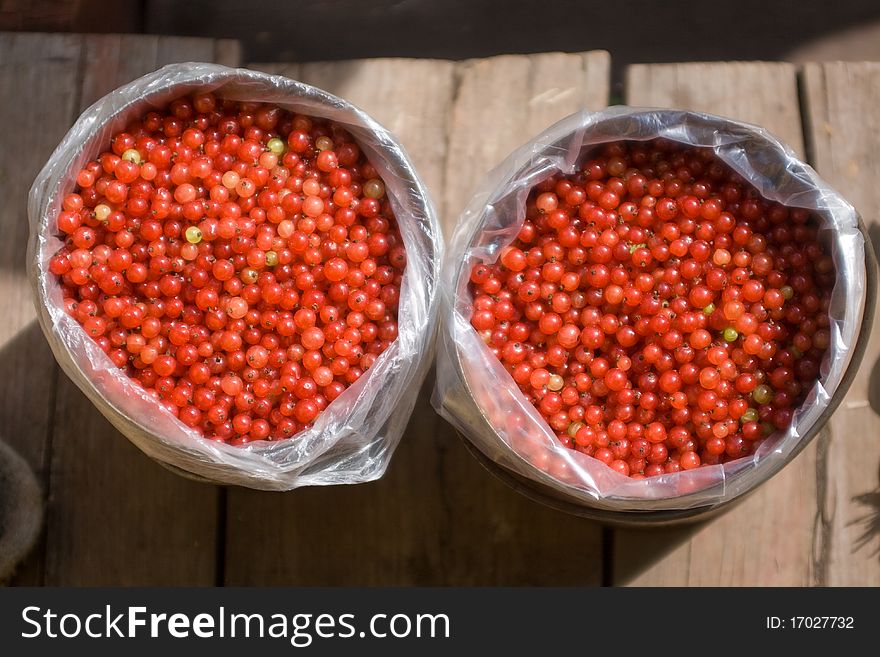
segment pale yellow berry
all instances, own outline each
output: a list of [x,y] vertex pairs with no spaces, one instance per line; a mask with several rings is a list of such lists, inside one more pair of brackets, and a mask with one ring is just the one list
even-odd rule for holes
[[122,159],[137,164],[141,164],[142,160],[141,156],[138,150],[132,148],[124,151],[122,155]]
[[199,243],[202,239],[202,233],[200,229],[196,226],[189,226],[185,231],[185,238],[189,243],[194,245]]
[[276,155],[282,154],[285,150],[285,145],[283,141],[279,138],[275,137],[276,138],[269,139],[266,145],[269,150]]
[[364,196],[375,199],[381,199],[385,194],[385,187],[382,181],[378,179],[371,179],[364,183],[363,188]]
[[108,218],[112,211],[108,205],[104,204],[100,204],[94,207],[94,212],[96,219],[103,222]]
[[230,190],[234,190],[239,183],[240,182],[240,178],[239,174],[232,170],[228,170],[222,175],[221,182],[224,187]]

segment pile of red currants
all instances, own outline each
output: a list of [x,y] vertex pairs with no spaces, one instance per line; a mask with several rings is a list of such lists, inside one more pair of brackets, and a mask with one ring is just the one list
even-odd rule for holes
[[623,475],[639,478],[722,463],[751,454],[771,433],[791,426],[793,414],[819,376],[820,365],[830,342],[828,305],[835,278],[834,262],[821,245],[818,226],[808,211],[768,202],[709,151],[662,140],[608,144],[570,176],[555,175],[532,190],[519,234],[494,264],[476,264],[469,275],[473,300],[471,324],[547,422],[562,444],[599,460]]
[[151,111],[113,137],[108,149],[76,174],[76,188],[64,197],[56,225],[66,243],[50,261],[48,270],[60,279],[66,309],[119,367],[187,425],[211,439],[234,444],[290,438],[311,425],[327,406],[362,375],[398,335],[397,313],[406,254],[382,179],[349,133],[332,122],[295,114],[268,104],[227,102],[208,93],[173,100],[165,111]]

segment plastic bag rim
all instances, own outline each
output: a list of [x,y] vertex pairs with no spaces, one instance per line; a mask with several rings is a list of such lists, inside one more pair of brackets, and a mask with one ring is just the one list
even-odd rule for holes
[[[429,284],[420,284],[424,291],[421,296],[429,316],[436,316],[440,298],[440,279],[445,246],[435,205],[404,146],[396,136],[364,110],[349,101],[316,86],[282,75],[206,62],[192,61],[168,64],[113,89],[99,98],[80,113],[36,175],[28,194],[29,207],[39,196],[63,193],[64,174],[52,176],[53,164],[59,154],[65,153],[64,161],[72,163],[88,146],[103,126],[130,111],[132,106],[145,102],[160,107],[152,98],[182,86],[211,86],[216,89],[229,82],[256,81],[289,93],[293,103],[300,97],[308,98],[331,109],[349,111],[378,142],[390,143],[400,152],[392,157],[398,172],[394,173],[412,189],[411,201],[425,219],[430,248],[424,258],[434,276]],[[38,322],[60,367],[90,400],[96,396],[103,404],[93,404],[116,428],[120,422],[167,446],[166,438],[107,398],[79,365],[71,347],[59,334],[56,323],[51,319],[44,278],[49,273],[40,266],[40,239],[50,230],[51,212],[44,212],[32,219],[26,254],[27,275],[31,285]],[[275,490],[291,489],[273,480],[297,470],[297,465],[282,466],[269,460],[265,452],[280,442],[262,440],[241,447],[213,442],[200,454],[206,463],[226,468],[230,465],[217,458],[213,450],[232,455],[249,454],[275,473],[270,481],[262,474],[248,476],[246,470],[238,470],[249,479],[247,484],[214,479],[159,458],[160,464],[186,472],[189,478]],[[182,74],[184,79],[165,81],[145,95],[127,101],[102,120],[96,121],[96,108],[107,100],[109,96],[135,88],[148,78],[159,79],[171,73]],[[420,339],[430,346],[435,335],[435,322],[420,328]],[[381,477],[388,465],[387,463],[370,477],[349,482],[356,483]],[[341,482],[308,481],[308,485],[334,485]],[[415,358],[406,371],[417,372],[420,366]],[[379,358],[397,349],[397,339]],[[174,447],[189,453],[190,447],[188,443]],[[210,83],[199,79],[205,75],[216,76]],[[385,420],[392,418],[395,408],[389,408]],[[143,452],[141,443],[125,436]],[[369,383],[371,368],[365,374],[365,385]],[[193,89],[181,92],[180,97],[193,93]],[[296,440],[297,434],[285,440]]]
[[[695,512],[727,504],[740,499],[777,474],[815,438],[841,402],[851,386],[860,358],[869,337],[870,322],[874,309],[868,307],[869,289],[876,280],[871,276],[870,239],[859,213],[807,163],[786,144],[757,124],[710,113],[673,108],[618,105],[596,112],[581,110],[566,116],[516,147],[482,180],[484,185],[500,171],[509,170],[489,189],[481,187],[461,213],[459,220],[473,213],[472,224],[467,230],[466,243],[470,248],[482,228],[485,214],[496,200],[503,197],[506,186],[521,177],[531,164],[526,163],[510,171],[510,163],[523,148],[531,145],[535,154],[543,153],[558,140],[571,137],[574,131],[562,134],[558,128],[579,117],[582,121],[574,130],[584,130],[584,121],[590,119],[597,123],[623,115],[655,115],[668,119],[672,117],[691,117],[701,121],[724,123],[737,136],[760,139],[798,165],[817,183],[832,193],[851,210],[858,223],[857,227],[865,241],[865,285],[859,300],[860,312],[855,343],[850,349],[850,359],[842,377],[827,406],[816,421],[801,437],[786,459],[762,460],[752,468],[734,472],[725,479],[700,489],[662,498],[640,498],[624,496],[594,496],[589,506],[574,498],[564,503],[636,517],[640,514],[671,512],[685,510]],[[450,326],[446,341],[453,346],[451,357],[455,371],[481,421],[505,447],[505,453],[531,474],[530,478],[501,463],[466,433],[457,429],[458,433],[495,468],[511,473],[516,478],[554,487],[559,491],[582,491],[577,487],[546,472],[510,447],[491,422],[485,409],[476,402],[477,397],[462,365],[462,347],[452,337],[455,331]],[[455,303],[456,288],[467,269],[467,257],[455,262],[445,262],[443,319],[452,323],[458,313]],[[754,479],[748,487],[731,496],[722,492],[733,481],[748,474]],[[721,491],[724,498],[722,502],[688,504],[688,500],[700,498],[715,490]],[[436,398],[435,408],[443,415],[455,415],[445,409],[441,399]],[[642,139],[626,136],[619,141],[649,141],[657,137]],[[663,135],[666,140],[689,146],[687,142]],[[676,506],[668,510],[662,507],[664,502],[674,502]],[[447,261],[454,254],[449,249]],[[601,143],[612,143],[615,139],[609,139]]]

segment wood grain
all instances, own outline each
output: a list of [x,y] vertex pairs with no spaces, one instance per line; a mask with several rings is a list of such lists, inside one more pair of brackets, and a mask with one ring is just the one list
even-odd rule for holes
[[[77,37],[57,35],[0,34],[0,94],[7,100],[0,104],[0,119],[7,128],[0,132],[0,194],[14,202],[0,204],[0,225],[3,229],[3,238],[0,242],[0,311],[4,319],[0,327],[0,341],[4,346],[19,334],[28,335],[35,316],[31,292],[25,273],[25,244],[28,238],[27,195],[30,185],[52,151],[63,136],[74,114],[77,91],[77,70],[80,54],[80,41]],[[0,379],[0,394],[4,400],[2,426],[4,439],[17,449],[34,468],[43,470],[48,406],[51,394],[48,386],[54,364],[47,345],[41,340],[33,344],[35,352],[7,350],[2,361],[4,372]],[[22,87],[28,89],[27,102],[10,100],[20,96]],[[45,109],[42,113],[33,112],[34,104]],[[28,383],[23,389],[22,378]]]
[[81,86],[79,110],[84,110],[115,87],[139,77],[153,70],[156,66],[159,41],[159,37],[155,36],[136,37],[120,35],[88,35],[83,37],[84,47],[85,68],[81,73]]
[[241,66],[242,60],[242,50],[240,42],[235,39],[216,39],[215,44],[214,56],[212,60],[215,63],[231,67],[237,67]]
[[[614,534],[614,584],[699,586],[706,585],[811,585],[819,579],[813,556],[814,542],[821,541],[821,523],[817,522],[821,486],[817,486],[817,446],[825,439],[819,438],[772,480],[724,516],[697,528],[651,532],[619,531]],[[734,63],[643,65],[629,67],[626,78],[626,98],[629,105],[672,107],[709,112],[759,124],[803,155],[803,143],[795,67],[784,63],[738,62]]]
[[[849,393],[831,420],[832,436],[828,444],[826,473],[827,503],[822,525],[826,538],[823,553],[827,584],[838,586],[880,586],[880,415],[880,324],[875,320],[867,349]],[[880,190],[876,184],[880,171],[880,63],[837,63],[807,64],[801,73],[806,112],[806,131],[813,165],[824,178],[854,204],[868,226],[876,249],[880,242]]]
[[[25,273],[25,244],[28,238],[27,193],[36,175],[66,130],[74,114],[81,43],[78,37],[63,35],[0,34],[0,115],[0,124],[7,127],[0,132],[0,196],[11,201],[0,204],[0,226],[3,236],[0,247],[0,358],[0,437],[21,454],[46,485],[51,426],[50,420],[56,381],[56,364],[36,322],[31,292]],[[19,571],[14,583],[34,585],[42,581],[44,545],[41,545]]]
[[803,135],[799,111],[796,70],[792,64],[761,62],[723,62],[717,63],[656,64],[629,66],[625,82],[626,103],[635,106],[673,107],[711,113],[757,124],[767,129],[803,156]]
[[444,193],[445,220],[444,227],[448,233],[455,224],[459,215],[474,194],[480,181],[514,149],[565,116],[583,108],[595,110],[604,108],[608,103],[610,58],[604,50],[578,54],[551,53],[532,55],[509,55],[491,58],[465,61],[458,66],[459,81],[456,99],[449,125],[449,152]]
[[[159,37],[156,60],[153,65],[153,69],[172,63],[191,62],[210,62],[214,60],[216,44],[215,40],[195,37]],[[125,36],[127,41],[131,36]]]
[[[379,584],[390,585],[595,584],[601,580],[601,532],[595,525],[545,509],[513,492],[482,469],[452,430],[428,405],[433,375],[429,375],[402,441],[383,480],[360,486],[305,489],[282,495],[230,490],[226,573],[228,584]],[[598,107],[607,99],[608,60],[604,54],[538,56],[539,62],[527,65],[508,57],[458,64],[413,60],[384,60],[295,66],[257,65],[261,69],[294,77],[341,95],[369,112],[399,137],[444,213],[444,228],[451,228],[460,198],[450,190],[464,190],[531,130],[536,131],[577,108],[586,100]],[[501,124],[482,108],[494,102],[514,108],[522,119]],[[467,161],[457,168],[447,163],[447,143]],[[476,165],[472,165],[485,141],[499,145]],[[490,87],[473,78],[474,69],[496,83]],[[545,95],[524,112],[519,102]],[[559,544],[564,537],[567,553],[577,557],[561,557]],[[472,103],[472,121],[464,121],[469,110],[459,103]],[[559,70],[570,72],[571,78],[565,81]],[[585,61],[595,62],[587,75]],[[573,89],[566,94],[563,81]]]
[[[61,374],[55,407],[46,581],[49,585],[205,585],[215,583],[220,495],[217,488],[192,482],[170,473],[143,455],[106,421],[74,385]],[[116,87],[168,63],[179,61],[211,61],[215,55],[215,40],[149,36],[83,36],[82,109]]]
[[[50,480],[51,493],[45,550],[26,564],[16,583],[81,584],[212,584],[225,567],[224,583],[241,585],[596,584],[602,580],[602,532],[596,525],[549,510],[513,492],[485,472],[428,404],[432,373],[422,391],[405,436],[384,479],[366,485],[303,489],[282,495],[230,488],[225,520],[219,491],[172,475],[145,457],[113,429],[62,374],[56,384],[56,367],[36,325],[19,247],[27,233],[23,199],[32,179],[79,110],[117,85],[172,61],[212,61],[237,66],[240,51],[235,41],[148,36],[0,35],[0,94],[11,99],[26,85],[32,104],[0,103],[0,122],[23,127],[0,134],[0,192],[21,201],[0,207],[0,311],[6,319],[0,326],[0,422],[4,437]],[[700,526],[648,532],[614,531],[613,583],[649,585],[880,585],[880,337],[876,325],[860,372],[840,410],[813,445],[760,490],[724,516]],[[310,64],[256,65],[324,88],[361,106],[400,138],[430,190],[448,233],[481,179],[517,145],[579,107],[602,108],[608,100],[608,54],[549,54],[451,62],[389,59]],[[803,155],[805,131],[811,159],[818,171],[858,207],[876,237],[880,237],[880,192],[873,183],[880,173],[875,154],[880,146],[880,64],[807,64],[802,85],[807,113],[802,127],[795,70],[790,64],[742,63],[633,65],[626,74],[626,99],[630,104],[690,108],[761,124]]]

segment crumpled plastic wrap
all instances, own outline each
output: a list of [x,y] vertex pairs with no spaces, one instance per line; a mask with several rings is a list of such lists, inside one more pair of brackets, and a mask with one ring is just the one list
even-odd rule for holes
[[[364,112],[330,93],[284,77],[204,63],[172,64],[115,90],[87,109],[58,146],[34,182],[29,194],[28,274],[34,291],[40,324],[61,367],[98,408],[137,447],[172,470],[204,480],[268,490],[287,490],[306,485],[328,485],[369,481],[381,477],[405,428],[431,358],[438,302],[439,271],[443,247],[436,211],[425,187],[398,141]],[[59,281],[48,272],[48,262],[62,244],[54,225],[64,194],[73,190],[76,173],[91,159],[109,148],[110,138],[133,118],[195,91],[212,92],[225,99],[271,103],[307,115],[330,119],[346,127],[381,175],[399,224],[408,259],[401,290],[399,309],[399,336],[363,376],[330,404],[309,429],[283,442],[258,441],[241,448],[206,440],[156,403],[145,391],[117,368],[74,319],[64,313]]]
[[[463,213],[447,251],[441,297],[442,334],[438,342],[437,382],[433,401],[435,408],[486,456],[500,466],[536,483],[537,491],[574,504],[609,511],[659,511],[714,507],[740,496],[774,474],[803,447],[841,384],[856,344],[865,303],[866,278],[865,245],[855,209],[773,136],[759,127],[715,116],[677,110],[613,107],[598,113],[582,112],[567,117],[513,152],[489,177]],[[636,480],[619,474],[593,458],[560,445],[548,425],[469,323],[473,299],[468,287],[469,274],[475,262],[495,263],[502,248],[514,240],[525,218],[525,202],[532,187],[556,173],[570,174],[594,151],[593,146],[621,140],[642,141],[661,138],[712,149],[716,155],[752,185],[768,200],[811,210],[821,222],[820,238],[830,247],[837,273],[831,301],[831,344],[821,366],[820,380],[809,390],[788,431],[778,431],[761,444],[754,454],[723,464]]]

